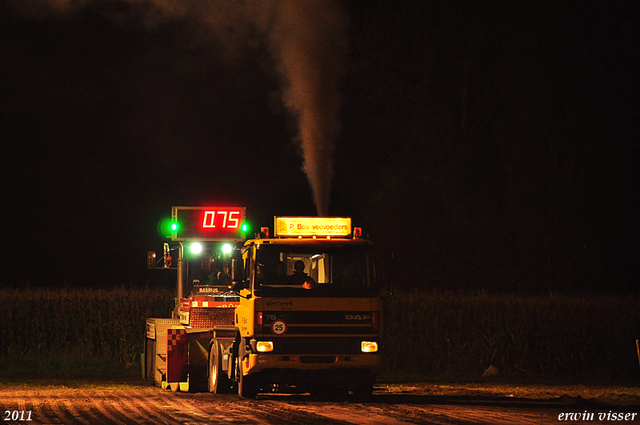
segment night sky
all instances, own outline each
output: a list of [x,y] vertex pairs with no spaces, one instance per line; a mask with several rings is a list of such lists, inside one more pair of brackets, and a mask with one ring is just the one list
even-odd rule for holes
[[[326,88],[313,97],[336,108],[336,123],[327,123],[334,146],[328,215],[351,215],[378,244],[382,271],[399,286],[450,289],[594,291],[604,288],[633,291],[640,275],[637,120],[638,6],[634,1],[513,2],[509,1],[361,1],[321,2],[314,12],[320,22],[324,8],[332,13],[323,37],[299,37],[313,52],[326,48],[338,65],[316,67]],[[0,0],[0,83],[2,242],[0,283],[11,285],[28,280],[34,284],[101,286],[150,283],[158,277],[145,270],[147,250],[162,250],[156,224],[176,205],[231,204],[245,206],[253,228],[272,224],[274,215],[317,215],[302,155],[300,117],[286,101],[280,52],[292,50],[273,35],[279,20],[270,1],[250,19],[239,15],[230,3],[215,18],[207,19],[207,2],[186,2],[172,16],[164,1],[112,0],[58,1]],[[287,13],[306,7],[300,0]]]

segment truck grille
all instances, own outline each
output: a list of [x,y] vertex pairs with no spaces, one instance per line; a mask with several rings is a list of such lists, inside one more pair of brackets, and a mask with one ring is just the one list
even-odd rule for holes
[[212,308],[192,307],[189,312],[190,326],[196,328],[210,328],[216,326],[226,326],[233,325],[234,319],[234,308]]
[[286,354],[308,356],[314,356],[318,355],[322,357],[328,356],[335,360],[335,355],[350,355],[361,354],[361,344],[362,338],[344,336],[339,337],[305,337],[279,338],[275,344],[273,354]]
[[284,337],[301,336],[374,336],[379,334],[378,321],[373,319],[377,317],[377,312],[367,311],[360,312],[346,311],[263,311],[262,316],[262,321],[258,331],[264,336],[276,334],[271,327],[274,322],[281,321],[286,324],[286,333],[277,334]]
[[310,364],[314,364],[323,363],[321,364],[335,363],[336,361],[336,357],[334,356],[300,356],[300,362],[303,363]]

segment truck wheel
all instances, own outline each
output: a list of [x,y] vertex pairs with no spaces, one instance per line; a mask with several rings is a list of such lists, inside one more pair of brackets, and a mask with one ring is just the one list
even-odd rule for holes
[[372,398],[374,387],[374,382],[371,380],[366,380],[358,384],[353,388],[353,398],[357,401],[363,402],[364,401],[368,401]]
[[337,387],[331,385],[324,383],[326,384],[320,384],[313,386],[310,390],[310,394],[312,398],[318,401],[343,401],[347,399],[349,393],[347,388]]
[[222,352],[220,345],[216,342],[214,342],[211,347],[209,357],[209,371],[208,386],[209,392],[216,394],[228,393],[230,389],[230,382],[224,371],[223,371],[221,366]]
[[255,381],[255,377],[250,375],[244,376],[243,373],[243,364],[242,360],[245,355],[245,351],[242,341],[239,348],[239,354],[237,359],[236,357],[237,385],[238,394],[240,397],[251,398],[256,398],[258,390],[257,382]]

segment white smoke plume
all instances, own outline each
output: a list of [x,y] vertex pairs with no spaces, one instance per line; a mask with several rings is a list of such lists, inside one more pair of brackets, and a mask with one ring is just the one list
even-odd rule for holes
[[[347,35],[348,21],[347,14],[339,0],[123,0],[119,2],[115,0],[14,0],[15,8],[24,13],[39,15],[55,12],[72,17],[79,8],[114,3],[128,3],[143,11],[143,20],[148,26],[172,19],[191,19],[211,31],[221,44],[233,53],[253,30],[259,34],[267,46],[281,80],[283,102],[287,109],[297,120],[299,141],[303,155],[303,168],[310,182],[318,215],[327,216],[329,208],[331,179],[333,174],[332,157],[339,130],[339,109],[340,103],[339,84],[343,75],[343,65],[347,52]],[[119,12],[114,12],[109,15],[111,19],[126,21],[131,20]]]
[[339,111],[340,97],[338,87],[342,74],[342,63],[346,54],[347,26],[346,14],[338,1],[303,1],[290,0],[273,2],[275,18],[270,26],[262,25],[258,26],[268,35],[272,52],[276,59],[283,81],[283,98],[286,106],[296,117],[298,121],[299,135],[304,159],[303,167],[311,184],[318,215],[323,216],[328,214],[332,173],[332,157],[335,141],[339,131]]

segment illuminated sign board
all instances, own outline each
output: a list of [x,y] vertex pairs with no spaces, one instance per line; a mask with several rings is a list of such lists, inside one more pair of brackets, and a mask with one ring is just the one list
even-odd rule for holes
[[244,240],[245,238],[242,228],[246,218],[246,208],[242,207],[173,207],[172,208],[172,220],[177,227],[171,231],[171,239],[175,241],[185,241],[189,240],[208,241],[219,241]]
[[275,236],[288,237],[292,237],[333,236],[331,237],[349,236],[352,231],[350,218],[324,217],[275,217]]

